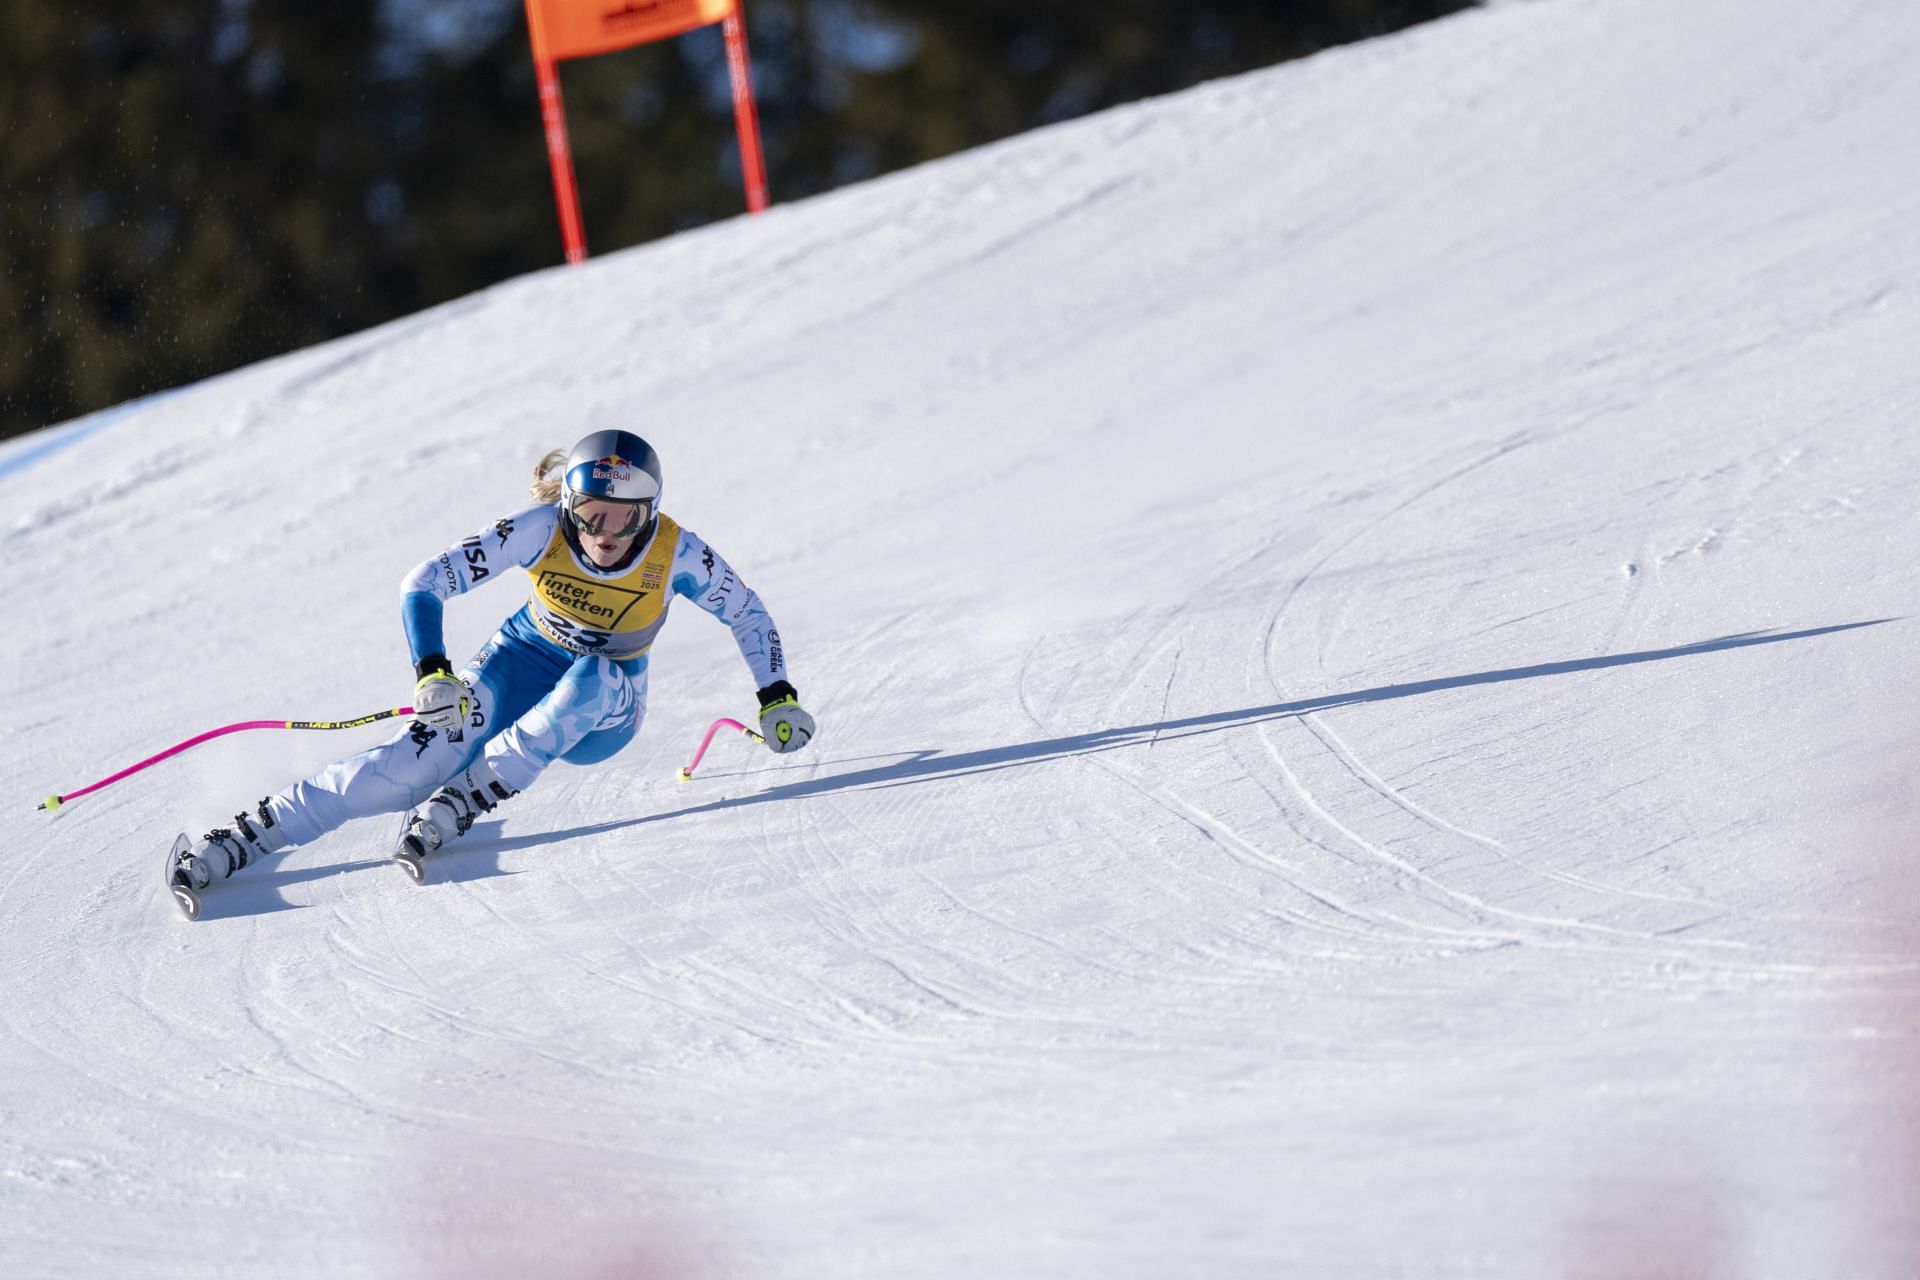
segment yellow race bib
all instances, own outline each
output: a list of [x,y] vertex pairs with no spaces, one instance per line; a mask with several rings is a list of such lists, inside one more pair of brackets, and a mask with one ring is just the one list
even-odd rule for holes
[[609,576],[591,572],[567,542],[563,526],[557,524],[544,556],[528,570],[532,579],[530,611],[542,634],[573,653],[601,655],[617,661],[636,657],[647,652],[664,623],[671,594],[667,580],[679,539],[679,526],[662,513],[647,549],[626,571]]

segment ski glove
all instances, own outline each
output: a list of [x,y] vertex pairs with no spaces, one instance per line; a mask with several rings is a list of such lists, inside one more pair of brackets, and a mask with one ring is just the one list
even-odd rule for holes
[[452,673],[450,665],[444,655],[435,654],[423,658],[416,665],[417,681],[413,702],[415,719],[429,727],[445,731],[456,729],[465,723],[472,704],[471,693],[467,685]]
[[796,692],[791,684],[782,680],[759,690],[760,712],[760,731],[766,746],[779,755],[807,746],[815,731],[814,719],[799,706]]

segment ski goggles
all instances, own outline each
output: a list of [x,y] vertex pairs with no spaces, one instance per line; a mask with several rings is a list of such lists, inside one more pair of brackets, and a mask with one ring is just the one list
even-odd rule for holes
[[637,535],[652,516],[653,501],[649,499],[630,501],[585,497],[567,508],[566,514],[581,534],[592,537],[628,538]]

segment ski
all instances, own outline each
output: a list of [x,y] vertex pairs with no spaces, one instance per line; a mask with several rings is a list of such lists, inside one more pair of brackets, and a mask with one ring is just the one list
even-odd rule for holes
[[183,832],[176,839],[167,855],[163,874],[165,883],[176,905],[188,920],[197,920],[201,907],[199,894],[192,885],[185,870],[180,865],[180,857],[191,850],[193,841]]
[[414,816],[410,810],[402,813],[401,826],[390,859],[401,867],[416,885],[424,885],[425,868],[423,861],[424,850],[417,838],[408,835]]

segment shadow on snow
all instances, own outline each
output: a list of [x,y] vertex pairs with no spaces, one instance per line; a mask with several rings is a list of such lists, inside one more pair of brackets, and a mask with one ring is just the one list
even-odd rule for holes
[[[883,765],[773,786],[761,792],[653,814],[523,836],[496,839],[501,823],[480,823],[470,840],[428,860],[428,885],[469,882],[512,873],[499,864],[503,852],[740,807],[856,790],[889,788],[977,774],[1266,723],[1342,707],[1490,685],[1704,655],[1839,633],[1899,620],[1884,618],[1787,632],[1772,630],[1747,632],[1676,647],[1555,662],[1383,686],[1299,700],[1127,726],[952,754],[923,749]],[[298,908],[278,893],[286,885],[385,864],[385,858],[297,870],[281,870],[228,885],[207,897],[203,920],[250,916]],[[860,762],[856,758],[787,768],[821,768]]]
[[[1884,618],[1787,632],[1772,630],[1747,632],[1676,647],[1546,663],[1362,689],[1300,700],[1115,728],[952,754],[926,749],[884,765],[774,786],[761,792],[648,815],[500,840],[486,850],[496,858],[499,852],[757,804],[798,799],[853,790],[886,788],[989,772],[1111,750],[1255,725],[1337,708],[1481,686],[1571,674],[1709,654],[1828,635],[1900,620]],[[448,860],[450,866],[465,854],[455,849]]]

